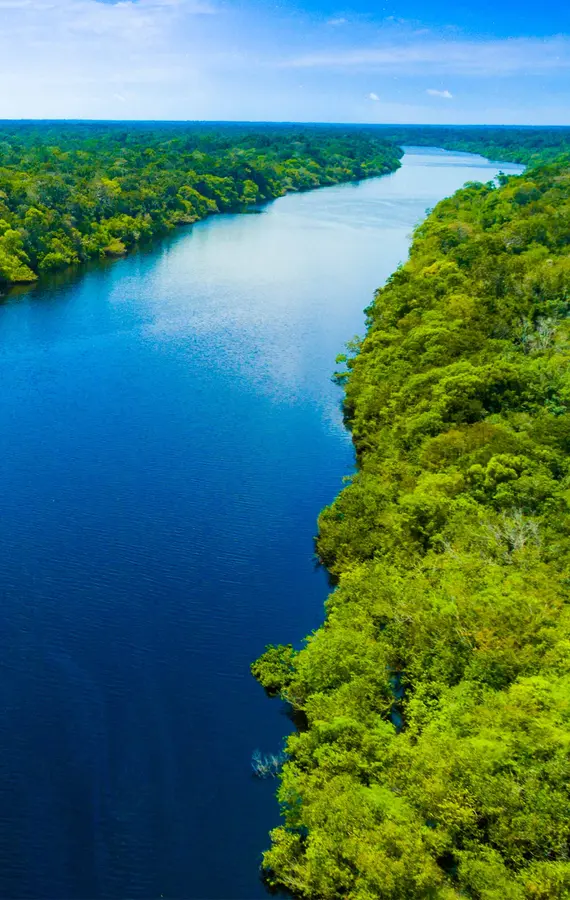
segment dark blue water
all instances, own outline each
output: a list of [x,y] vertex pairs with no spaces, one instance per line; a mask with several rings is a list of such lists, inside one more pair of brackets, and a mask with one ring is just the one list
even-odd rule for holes
[[277,751],[291,726],[278,703],[267,700],[249,674],[249,664],[271,640],[298,642],[322,620],[327,579],[313,567],[312,541],[317,513],[337,492],[352,463],[351,446],[341,424],[338,390],[329,382],[336,354],[363,323],[362,312],[374,290],[406,255],[410,232],[425,210],[467,180],[488,180],[499,167],[478,158],[425,151],[406,155],[404,168],[388,178],[283,198],[258,215],[222,217],[201,224],[154,248],[75,278],[9,297],[0,308],[0,512],[0,586],[2,597],[0,644],[0,896],[7,898],[263,898],[257,870],[269,829],[279,821],[273,782],[255,781],[249,768],[252,750]]

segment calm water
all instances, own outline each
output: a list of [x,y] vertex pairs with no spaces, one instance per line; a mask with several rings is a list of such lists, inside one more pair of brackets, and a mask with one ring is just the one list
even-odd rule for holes
[[272,640],[297,642],[322,620],[326,581],[311,560],[316,514],[335,495],[352,463],[351,446],[339,419],[340,392],[329,382],[335,356],[349,337],[362,330],[363,312],[375,289],[406,255],[411,228],[427,208],[468,180],[489,180],[500,167],[476,157],[410,150],[400,171],[387,178],[280,199],[259,215],[219,217],[197,226],[153,248],[77,278],[11,297],[0,307],[0,477],[2,627],[0,633],[0,896],[7,898],[263,898],[257,869],[269,828],[278,822],[273,782],[256,782],[249,769],[252,750],[276,751],[291,726],[277,702],[268,701],[249,675],[249,662]]

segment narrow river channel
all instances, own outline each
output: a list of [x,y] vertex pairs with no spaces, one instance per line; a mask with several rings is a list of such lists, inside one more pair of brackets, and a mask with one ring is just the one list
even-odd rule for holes
[[255,215],[217,217],[178,234],[148,251],[6,298],[0,308],[0,513],[0,587],[3,605],[0,634],[0,897],[18,898],[194,898],[242,900],[266,896],[257,871],[269,830],[278,820],[274,781],[255,781],[250,767],[251,751],[276,752],[292,726],[277,702],[269,702],[249,674],[249,664],[272,640],[298,642],[322,620],[327,579],[314,567],[312,542],[318,510],[335,496],[352,464],[351,444],[341,425],[340,394],[329,379],[345,341],[363,330],[363,312],[374,290],[406,256],[412,229],[428,208],[469,180],[490,180],[498,170],[521,171],[473,156],[410,148],[399,171],[389,177],[282,198]]

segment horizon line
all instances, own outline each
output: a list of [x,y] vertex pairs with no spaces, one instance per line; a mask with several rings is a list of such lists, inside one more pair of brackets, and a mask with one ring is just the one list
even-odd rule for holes
[[46,118],[0,118],[0,125],[11,124],[50,124],[54,123],[79,125],[83,124],[134,125],[140,124],[187,125],[241,125],[333,127],[362,128],[386,128],[390,127],[435,129],[440,128],[463,129],[473,128],[504,129],[543,129],[570,130],[570,124],[534,124],[522,123],[518,124],[468,123],[452,123],[374,122],[344,122],[340,121],[320,122],[304,120],[192,119],[116,119]]

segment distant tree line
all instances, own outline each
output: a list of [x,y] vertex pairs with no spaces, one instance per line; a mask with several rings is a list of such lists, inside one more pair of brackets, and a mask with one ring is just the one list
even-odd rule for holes
[[385,135],[386,139],[398,145],[433,146],[451,150],[481,154],[492,160],[501,160],[529,164],[551,161],[565,154],[570,155],[570,127],[454,126],[379,126],[379,132]]

